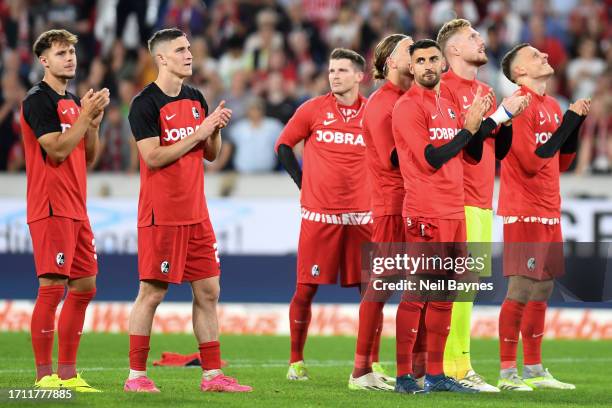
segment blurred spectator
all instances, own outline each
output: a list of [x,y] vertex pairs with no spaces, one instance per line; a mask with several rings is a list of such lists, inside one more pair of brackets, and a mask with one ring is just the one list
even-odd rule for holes
[[265,93],[266,97],[265,110],[267,116],[277,119],[284,124],[286,124],[293,114],[295,112],[296,106],[295,100],[289,96],[286,90],[286,85],[282,75],[278,72],[273,72],[268,75],[266,83],[266,88]]
[[596,92],[593,96],[590,112],[581,128],[579,149],[576,170],[576,174],[584,174],[589,170],[594,173],[610,173],[612,167],[612,71],[608,70],[606,74],[599,78],[596,85]]
[[227,41],[227,50],[221,57],[219,61],[219,72],[223,81],[224,86],[226,89],[230,89],[232,79],[237,71],[244,71],[249,70],[248,61],[244,53],[243,42],[242,37],[234,36]]
[[337,19],[331,26],[327,35],[327,40],[331,48],[344,48],[355,49],[359,43],[360,39],[360,30],[362,23],[361,17],[357,15],[350,5],[344,5],[339,11]]
[[164,17],[163,27],[177,27],[189,35],[199,35],[204,31],[205,21],[205,6],[203,2],[199,0],[170,0],[166,11],[160,10]]
[[573,60],[568,64],[567,71],[567,76],[569,83],[569,89],[572,95],[572,100],[591,97],[594,93],[597,79],[602,74],[606,67],[605,62],[596,56],[597,50],[597,44],[592,39],[584,38],[580,43],[578,50],[578,58]]
[[108,171],[125,171],[131,173],[138,171],[138,152],[135,140],[132,136],[129,123],[126,117],[122,114],[120,105],[114,100],[107,109],[99,131],[100,145],[100,152],[97,159],[97,163],[93,165],[97,170]]
[[276,157],[274,150],[274,145],[283,128],[282,123],[277,119],[265,116],[265,106],[264,102],[261,98],[255,97],[248,101],[247,108],[247,117],[235,123],[229,130],[229,139],[231,145],[226,143],[226,146],[232,146],[235,151],[233,157],[233,168],[240,173],[257,173],[273,171],[277,164]]
[[540,16],[533,15],[529,21],[529,32],[527,40],[532,46],[545,53],[548,54],[548,61],[555,71],[559,73],[564,72],[567,59],[567,54],[561,41],[557,38],[547,34],[544,19]]
[[244,71],[238,71],[234,73],[231,82],[231,86],[228,92],[224,93],[221,98],[226,101],[226,106],[232,110],[232,120],[229,125],[245,117],[247,109],[246,104],[247,101],[252,94],[248,86],[249,75]]
[[[311,22],[305,19],[303,12],[302,2],[298,1],[292,1],[288,7],[289,26],[290,36],[294,35],[294,33],[301,33],[304,37],[303,44],[307,45],[300,47],[302,51],[307,50],[308,54],[308,58],[318,65],[320,65],[324,63],[327,57],[327,46],[323,41],[316,26]],[[295,56],[299,61],[301,52],[299,52]]]
[[115,38],[120,40],[122,39],[128,18],[133,14],[136,16],[138,25],[139,43],[146,48],[147,42],[151,35],[151,31],[146,21],[147,13],[148,0],[118,0],[116,4],[116,15]]
[[479,21],[478,11],[473,1],[469,0],[458,1],[454,0],[441,0],[434,3],[431,12],[431,22],[434,29],[438,30],[445,22],[455,18],[463,18],[474,24]]
[[23,169],[23,150],[21,144],[19,118],[21,102],[25,96],[26,92],[19,79],[16,72],[9,72],[2,75],[1,86],[2,86],[0,98],[0,171],[4,171],[9,170],[14,171]]
[[284,43],[282,34],[275,30],[278,19],[278,17],[275,11],[271,9],[264,9],[257,14],[257,30],[247,38],[244,48],[249,62],[249,66],[254,70],[267,70],[269,66],[269,59],[272,52],[282,48]]

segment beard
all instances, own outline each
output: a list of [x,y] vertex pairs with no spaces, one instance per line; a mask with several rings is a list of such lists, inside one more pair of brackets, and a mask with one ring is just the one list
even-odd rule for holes
[[483,54],[477,53],[476,55],[470,58],[466,58],[466,62],[475,65],[479,67],[486,64],[488,61],[488,57],[484,52]]
[[433,88],[437,85],[440,80],[440,74],[436,73],[434,73],[434,75],[430,77],[426,77],[425,75],[419,76],[416,80],[420,85],[429,89]]

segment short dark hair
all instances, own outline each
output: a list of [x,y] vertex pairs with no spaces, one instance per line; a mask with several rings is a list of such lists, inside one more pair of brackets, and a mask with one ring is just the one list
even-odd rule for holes
[[436,48],[441,52],[442,52],[440,47],[438,43],[435,41],[431,39],[421,39],[423,40],[419,40],[412,44],[409,48],[410,55],[412,56],[415,50],[420,49]]
[[148,48],[151,53],[153,53],[154,48],[160,43],[164,42],[171,41],[182,36],[187,36],[184,32],[177,28],[170,28],[164,29],[158,31],[154,33],[148,41]]
[[75,45],[78,41],[77,36],[64,29],[53,29],[44,32],[38,37],[33,46],[33,51],[36,56],[39,57],[41,56],[43,52],[52,47],[53,43],[59,43],[64,44]]
[[347,59],[351,61],[355,67],[361,71],[365,71],[366,64],[365,60],[361,55],[354,51],[349,49],[341,48],[336,48],[331,52],[330,56],[330,60]]
[[517,54],[521,49],[531,45],[528,43],[522,43],[517,45],[505,54],[502,59],[501,64],[502,70],[504,74],[511,82],[515,83],[512,74],[512,64]]

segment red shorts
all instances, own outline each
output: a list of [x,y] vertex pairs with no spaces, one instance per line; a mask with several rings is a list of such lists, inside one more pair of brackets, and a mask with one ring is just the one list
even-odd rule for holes
[[372,229],[371,224],[353,225],[348,225],[325,223],[302,219],[299,239],[297,261],[297,282],[309,284],[336,284],[338,280],[338,273],[340,273],[340,282],[342,286],[353,286],[361,283],[361,246],[370,242]]
[[[408,255],[414,257],[440,257],[443,259],[448,258],[467,257],[466,230],[466,226],[465,219],[436,219],[417,217],[407,217],[405,224],[405,231]],[[429,269],[427,270],[417,270],[412,274],[447,274],[448,271]]]
[[140,280],[153,280],[178,284],[182,282],[190,282],[220,275],[220,266],[215,235],[209,220],[196,224],[175,226],[155,225],[138,228],[138,263]]
[[95,276],[98,272],[97,259],[94,236],[90,225],[89,220],[74,220],[70,218],[55,216],[52,216],[30,223],[29,228],[33,246],[33,252],[37,276],[48,274],[58,274],[73,279]]
[[540,281],[553,279],[563,276],[565,271],[564,261],[562,232],[560,224],[549,225],[536,222],[515,222],[510,224],[504,224],[503,230],[504,236],[504,245],[503,266],[504,276],[523,276]]
[[[372,246],[374,250],[368,259],[375,257],[393,257],[399,253],[403,253],[405,246],[404,218],[400,215],[388,215],[374,218],[372,226]],[[371,273],[371,268],[364,269],[362,272],[362,282],[367,282],[370,278],[379,279],[385,277],[390,277],[397,276],[400,272],[394,269],[385,269],[380,273]]]
[[374,242],[401,243],[405,241],[404,218],[400,215],[386,215],[388,216],[375,217],[372,226],[372,232],[371,241]]

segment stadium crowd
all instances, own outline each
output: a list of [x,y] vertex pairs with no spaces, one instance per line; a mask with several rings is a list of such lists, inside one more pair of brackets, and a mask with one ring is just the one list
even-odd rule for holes
[[[370,62],[373,50],[380,39],[391,33],[406,33],[415,39],[432,38],[444,22],[455,17],[466,18],[476,27],[486,41],[489,63],[479,71],[479,78],[493,87],[499,100],[513,92],[514,86],[500,72],[500,59],[515,44],[526,41],[547,54],[556,74],[548,92],[566,108],[571,100],[592,96],[591,112],[581,130],[581,145],[574,171],[579,174],[611,172],[612,166],[612,91],[612,29],[608,26],[611,10],[610,1],[584,0],[386,0],[224,0],[0,0],[0,171],[19,172],[25,169],[19,122],[20,104],[28,89],[42,77],[42,68],[32,57],[31,45],[40,33],[51,28],[65,28],[79,35],[77,76],[71,84],[73,94],[82,95],[90,88],[109,88],[112,100],[101,127],[102,153],[93,167],[96,171],[137,172],[139,164],[136,147],[127,119],[130,101],[146,84],[155,79],[156,68],[145,46],[152,31],[165,27],[178,27],[189,35],[194,64],[190,83],[200,88],[211,106],[224,99],[233,112],[231,125],[224,134],[225,142],[218,160],[207,165],[207,171],[235,171],[239,173],[271,172],[280,169],[272,148],[283,126],[302,102],[314,96],[328,92],[327,56],[334,47],[347,47],[359,52]],[[370,74],[363,84],[362,94],[368,95],[378,86]]]

